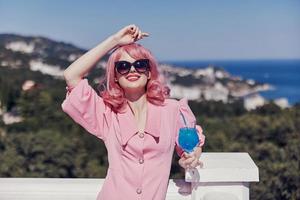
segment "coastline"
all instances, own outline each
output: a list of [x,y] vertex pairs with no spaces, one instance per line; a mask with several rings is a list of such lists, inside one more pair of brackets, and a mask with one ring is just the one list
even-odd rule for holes
[[300,81],[300,59],[261,59],[257,60],[252,60],[203,60],[181,61],[163,61],[171,65],[182,67],[188,69],[202,69],[210,65],[218,66],[218,67],[222,68],[228,72],[233,76],[243,79],[250,80],[249,83],[253,81],[257,82],[262,84],[262,85],[246,92],[250,94],[256,92],[263,96],[266,99],[271,101],[280,98],[286,98],[291,105],[293,105],[300,102],[300,88],[297,86]]

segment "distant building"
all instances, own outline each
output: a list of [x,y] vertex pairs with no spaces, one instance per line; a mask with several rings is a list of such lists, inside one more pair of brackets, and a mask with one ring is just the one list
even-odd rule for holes
[[275,99],[274,102],[275,104],[282,108],[285,108],[290,107],[288,100],[285,98],[277,98],[279,99]]
[[191,100],[199,100],[201,95],[201,90],[197,87],[185,87],[178,85],[170,85],[171,91],[170,90],[170,95],[172,98],[176,98],[180,99],[184,97]]
[[257,108],[258,107],[263,106],[266,102],[266,100],[260,95],[256,93],[257,94],[252,94],[244,97],[244,106],[246,110],[252,110]]
[[217,82],[212,86],[214,87],[207,88],[207,89],[203,91],[203,96],[205,100],[221,101],[225,103],[229,102],[228,101],[229,90],[220,83],[218,82]]

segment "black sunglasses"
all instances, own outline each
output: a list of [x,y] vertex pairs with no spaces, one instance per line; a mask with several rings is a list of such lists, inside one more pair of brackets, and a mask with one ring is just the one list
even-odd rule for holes
[[139,73],[144,73],[150,70],[149,61],[149,59],[141,59],[137,60],[133,63],[131,63],[127,61],[119,61],[115,62],[115,67],[116,71],[122,75],[128,74],[130,71],[132,65],[134,66],[135,70]]

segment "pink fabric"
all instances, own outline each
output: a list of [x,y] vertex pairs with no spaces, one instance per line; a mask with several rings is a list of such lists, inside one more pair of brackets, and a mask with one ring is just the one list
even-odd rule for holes
[[[179,128],[183,126],[182,120],[180,119],[179,110],[183,113],[187,120],[196,120],[194,115],[188,105],[186,98],[179,101],[172,99],[166,99],[164,106],[157,106],[147,101],[147,120],[145,129],[143,133],[139,133],[132,111],[128,106],[124,113],[116,113],[111,110],[109,106],[105,105],[102,99],[88,83],[87,79],[83,79],[73,88],[68,88],[66,98],[62,104],[62,109],[76,122],[89,132],[104,141],[108,154],[109,167],[107,173],[104,184],[98,195],[97,200],[141,199],[146,200],[164,200],[166,195],[174,147],[176,146],[177,154],[181,155],[182,151],[177,145],[177,135]],[[199,135],[202,140],[200,146],[204,144],[204,137],[201,127],[197,126]]]

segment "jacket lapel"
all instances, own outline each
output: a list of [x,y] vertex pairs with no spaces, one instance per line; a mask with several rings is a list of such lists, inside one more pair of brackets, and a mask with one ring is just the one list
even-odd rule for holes
[[159,138],[160,136],[161,117],[161,107],[159,106],[157,106],[147,101],[147,106],[148,104],[147,110],[148,108],[146,124],[144,132],[151,135],[154,137]]
[[[128,104],[127,104],[125,109],[124,112],[120,113],[117,114],[118,121],[120,126],[120,132],[122,145],[126,145],[129,139],[139,132],[134,116]],[[144,130],[146,134],[152,135],[153,137],[158,138],[160,137],[161,114],[161,110],[159,106],[154,105],[147,101],[147,114],[145,130]]]

